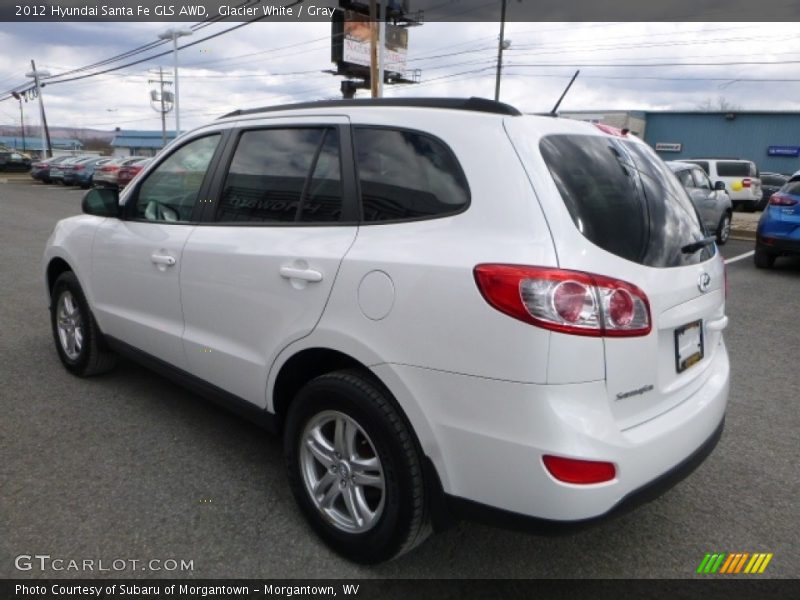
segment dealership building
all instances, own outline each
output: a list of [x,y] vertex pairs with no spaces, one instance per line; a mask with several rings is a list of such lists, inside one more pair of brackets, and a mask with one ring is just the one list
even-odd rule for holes
[[761,171],[791,174],[800,170],[800,112],[735,110],[708,112],[694,111],[562,111],[559,116],[625,128],[643,139],[654,148],[664,160],[675,160],[695,157],[748,159],[756,163]]

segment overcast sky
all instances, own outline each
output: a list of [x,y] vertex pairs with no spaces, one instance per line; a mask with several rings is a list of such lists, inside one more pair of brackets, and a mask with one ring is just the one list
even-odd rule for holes
[[[722,100],[741,109],[800,110],[800,42],[796,23],[761,24],[757,23],[508,23],[505,31],[511,45],[505,56],[501,99],[529,112],[550,110],[577,67],[581,75],[561,106],[562,110],[628,109],[693,109]],[[333,67],[330,58],[330,23],[254,23],[179,52],[182,130],[198,126],[233,109],[299,101],[338,98],[341,78],[322,72]],[[176,24],[118,23],[0,23],[0,99],[24,81],[32,59],[53,75],[97,62],[156,40],[159,33]],[[420,85],[387,86],[385,96],[472,96],[493,97],[499,23],[429,23],[409,31],[408,68],[421,69]],[[152,69],[163,66],[172,78],[172,55],[103,75],[44,88],[44,97],[49,125],[107,129],[160,129],[160,118],[148,102]],[[0,125],[19,124],[19,106],[15,100],[0,101]],[[207,26],[184,41],[195,41],[229,27],[231,23]],[[38,106],[30,102],[24,105],[26,124],[39,125]],[[161,47],[133,58],[145,57],[169,47]],[[659,63],[663,66],[635,67],[631,64]],[[740,63],[699,66],[685,63]],[[168,128],[174,127],[174,114],[168,115]],[[760,79],[787,79],[795,81],[752,81]],[[770,62],[774,65],[746,64],[742,62]],[[131,61],[110,63],[107,68]]]

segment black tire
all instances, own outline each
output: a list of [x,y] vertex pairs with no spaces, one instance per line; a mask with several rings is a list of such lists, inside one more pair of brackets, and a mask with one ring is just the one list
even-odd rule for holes
[[755,267],[762,269],[768,269],[773,268],[776,256],[762,247],[757,245],[755,249],[754,258]]
[[725,212],[721,218],[717,228],[716,235],[717,245],[721,246],[726,244],[730,237],[731,220],[732,216],[730,212]]
[[[302,388],[289,408],[284,431],[284,450],[290,487],[301,510],[311,526],[327,545],[346,558],[364,564],[373,564],[394,558],[410,550],[425,540],[431,532],[427,495],[424,483],[421,452],[410,426],[389,394],[366,374],[356,371],[339,371],[317,377]],[[306,429],[310,424],[330,413],[342,414],[353,421],[368,437],[367,442],[379,460],[384,483],[381,512],[370,529],[363,532],[347,532],[337,525],[318,508],[306,483],[301,450]],[[323,467],[320,478],[328,475]]]
[[[51,327],[57,352],[62,363],[67,370],[76,375],[85,377],[100,374],[106,372],[115,366],[117,357],[108,349],[102,334],[90,310],[77,278],[72,271],[66,271],[57,278],[53,286],[51,294]],[[73,347],[75,355],[71,356],[61,339],[58,326],[60,302],[61,298],[67,294],[77,313],[76,319],[79,324],[81,335],[80,348]]]

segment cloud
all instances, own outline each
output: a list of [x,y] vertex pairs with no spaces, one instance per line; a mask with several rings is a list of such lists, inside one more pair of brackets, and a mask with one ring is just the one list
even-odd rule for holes
[[[617,109],[693,109],[708,100],[722,97],[743,109],[800,110],[800,82],[756,82],[748,79],[794,79],[800,54],[800,36],[795,36],[793,23],[507,23],[506,38],[512,41],[504,56],[501,99],[529,112],[547,111],[554,105],[576,68],[582,73],[562,104],[562,110]],[[330,61],[330,25],[326,23],[261,23],[252,24],[179,51],[181,118],[183,129],[198,126],[233,109],[338,97],[341,78],[323,72],[334,67]],[[0,45],[9,50],[0,55],[0,93],[25,83],[31,57],[55,75],[152,43],[170,23],[0,23]],[[386,96],[494,96],[499,23],[429,23],[409,30],[408,68],[421,70],[420,85],[386,86]],[[44,98],[51,125],[90,128],[160,128],[160,117],[150,105],[149,93],[160,65],[172,80],[172,54],[100,76],[44,87]],[[231,26],[219,23],[201,29],[179,43],[190,43]],[[0,105],[0,120],[11,126],[16,109],[11,100]],[[778,65],[727,65],[689,66],[684,63],[719,63],[770,60]],[[30,102],[26,106],[26,123],[38,125],[38,110]],[[166,45],[102,68],[109,68],[170,48]],[[655,67],[615,66],[643,63],[679,63]]]

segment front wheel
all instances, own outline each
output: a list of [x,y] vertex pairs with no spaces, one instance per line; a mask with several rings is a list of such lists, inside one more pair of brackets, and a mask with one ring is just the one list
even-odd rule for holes
[[730,237],[731,227],[731,213],[726,212],[722,217],[718,225],[716,236],[718,245],[724,245],[728,241]]
[[116,356],[107,349],[101,332],[94,319],[76,276],[70,271],[66,271],[57,278],[51,291],[51,324],[56,348],[62,363],[66,369],[76,375],[85,376],[100,374],[113,368],[116,362]]
[[410,427],[388,394],[368,376],[356,371],[341,371],[323,375],[309,382],[299,393],[289,409],[284,435],[284,446],[289,482],[295,498],[309,523],[326,544],[345,557],[360,563],[376,563],[394,558],[421,543],[430,533],[420,452]]

